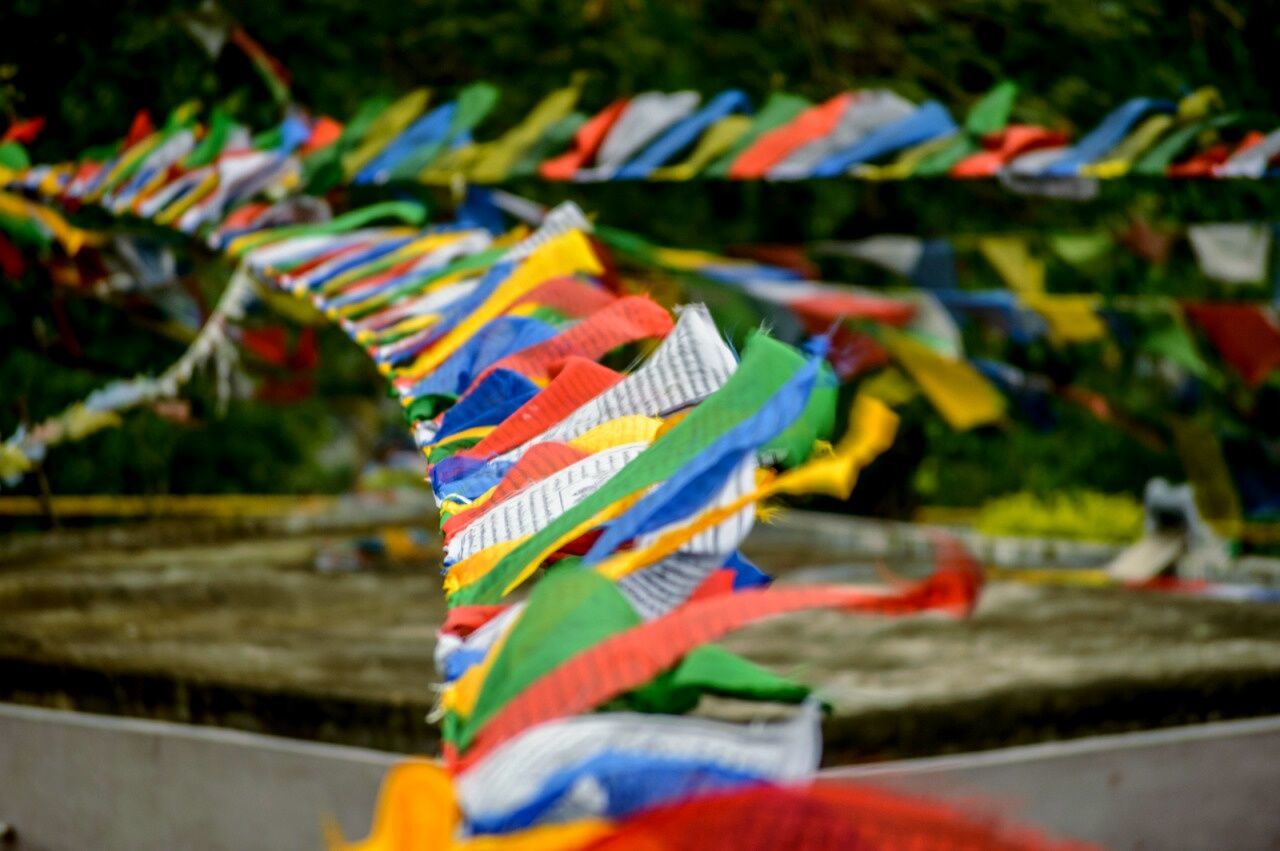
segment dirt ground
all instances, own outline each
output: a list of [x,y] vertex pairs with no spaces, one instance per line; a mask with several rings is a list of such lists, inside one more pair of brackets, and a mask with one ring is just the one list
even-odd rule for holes
[[[426,554],[396,564],[376,559],[358,571],[319,572],[316,554],[348,551],[354,532],[283,534],[212,532],[193,521],[107,533],[65,536],[65,546],[43,542],[36,550],[13,541],[0,548],[0,700],[205,723],[407,751],[431,750],[435,735],[424,717],[434,701],[433,634],[444,613],[434,564]],[[834,710],[828,722],[828,763],[963,750],[1061,737],[1280,711],[1280,607],[1207,601],[1150,593],[998,583],[989,586],[974,617],[963,622],[932,615],[887,621],[827,612],[787,616],[730,636],[725,646],[815,686]],[[829,546],[806,552],[772,546],[766,529],[753,547],[762,567],[779,571],[783,582],[827,576],[871,576],[868,566]],[[744,707],[709,701],[704,712],[742,718]]]

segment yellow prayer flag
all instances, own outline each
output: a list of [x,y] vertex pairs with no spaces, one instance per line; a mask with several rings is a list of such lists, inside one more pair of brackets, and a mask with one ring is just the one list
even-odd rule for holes
[[[499,285],[484,303],[479,306],[437,343],[418,357],[407,372],[413,375],[424,375],[433,370],[482,327],[505,310],[514,302],[547,280],[576,274],[599,275],[603,270],[592,246],[584,234],[577,230],[571,230],[550,240],[539,247],[513,270],[507,279]],[[406,397],[405,405],[410,404],[413,399]]]
[[528,536],[499,542],[459,561],[450,567],[443,580],[443,587],[447,595],[451,595],[462,588],[475,582],[485,575],[509,552],[525,540]]
[[460,720],[466,720],[471,716],[484,684],[497,658],[501,655],[510,632],[509,628],[489,648],[481,662],[469,668],[443,691],[441,698],[441,708],[455,714]]
[[663,425],[662,419],[636,415],[629,415],[610,420],[594,427],[568,442],[571,446],[589,454],[595,454],[610,448],[632,443],[652,442]]
[[0,479],[22,475],[30,471],[33,467],[33,463],[20,448],[8,443],[0,443]]
[[1166,114],[1158,114],[1149,117],[1140,123],[1138,127],[1096,163],[1082,165],[1080,171],[1083,176],[1105,179],[1112,179],[1126,175],[1134,161],[1159,140],[1175,123],[1174,118]]
[[447,186],[465,183],[465,176],[470,170],[472,166],[483,154],[482,146],[472,143],[443,152],[417,174],[417,180],[423,183],[441,186]]
[[356,148],[344,154],[341,160],[344,175],[348,180],[361,170],[423,113],[430,98],[428,90],[419,88],[408,93],[389,106],[371,123],[365,135]]
[[75,173],[75,167],[69,163],[53,167],[42,179],[37,188],[38,193],[46,197],[53,197],[58,195],[63,178],[69,178]]
[[714,123],[699,139],[690,155],[682,162],[655,169],[650,175],[651,180],[678,181],[686,181],[695,177],[714,161],[727,152],[750,130],[753,122],[750,116],[734,114],[725,117]]
[[1025,239],[1019,236],[1002,236],[979,237],[978,246],[980,251],[1010,289],[1020,294],[1044,292],[1045,276],[1045,265],[1043,261],[1032,255]]
[[471,181],[482,183],[498,183],[506,178],[521,156],[541,138],[551,126],[570,114],[579,97],[581,89],[580,85],[572,85],[552,92],[543,98],[521,122],[498,139],[480,146],[479,156],[471,165],[468,176]]
[[446,849],[452,847],[461,816],[456,799],[452,777],[441,765],[425,761],[406,761],[391,768],[383,781],[370,834],[366,839],[351,844],[342,840],[335,825],[330,825],[326,830],[331,851],[400,851],[404,849]]
[[1196,505],[1207,523],[1220,535],[1231,540],[1240,540],[1243,528],[1243,513],[1240,501],[1218,437],[1214,432],[1194,420],[1183,418],[1174,418],[1171,424],[1176,448],[1194,492]]
[[29,201],[23,197],[0,191],[0,213],[22,220],[33,220],[56,239],[70,255],[76,254],[85,244],[97,241],[93,235],[72,225],[57,212],[39,203]]
[[938,138],[926,141],[907,149],[897,156],[892,162],[882,165],[868,163],[857,166],[853,169],[853,174],[861,178],[873,180],[899,180],[911,177],[919,165],[931,156],[953,144],[956,138],[954,134],[948,134]]
[[1107,327],[1096,312],[1098,297],[1091,295],[1058,295],[1040,294],[1024,296],[1023,303],[1045,319],[1051,341],[1057,344],[1086,343],[1107,337]]
[[900,332],[885,328],[882,341],[898,363],[920,387],[930,401],[953,429],[963,430],[1000,421],[1005,415],[1005,399],[987,379],[965,361],[944,357]]
[[601,819],[583,819],[536,826],[510,833],[464,837],[459,834],[461,815],[451,774],[441,765],[423,760],[410,760],[392,767],[383,781],[370,834],[364,840],[348,843],[341,836],[340,830],[332,820],[326,821],[325,830],[329,851],[403,851],[407,849],[438,851],[567,851],[586,847],[614,830],[611,823]]
[[860,386],[859,392],[873,398],[879,399],[892,408],[905,404],[915,398],[919,393],[919,387],[910,380],[897,368],[890,366],[870,377]]
[[1218,90],[1211,86],[1204,86],[1183,97],[1178,103],[1178,119],[1183,122],[1200,120],[1206,117],[1212,110],[1223,108],[1223,100]]
[[77,402],[68,408],[61,416],[63,424],[65,440],[76,441],[96,432],[111,427],[116,427],[122,424],[122,420],[118,413],[109,410],[103,411],[88,409],[83,403]]
[[210,169],[208,174],[188,192],[181,195],[153,216],[153,222],[163,226],[170,226],[192,207],[204,199],[215,190],[219,183],[219,177],[216,169]]

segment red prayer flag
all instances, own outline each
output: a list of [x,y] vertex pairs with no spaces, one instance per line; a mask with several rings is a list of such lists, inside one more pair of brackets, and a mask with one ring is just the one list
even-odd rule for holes
[[763,134],[735,159],[728,172],[730,179],[754,179],[763,178],[767,171],[803,145],[829,134],[835,129],[844,113],[855,100],[857,96],[851,93],[842,93],[816,106],[809,108],[785,125]]
[[665,337],[674,324],[668,311],[645,296],[628,296],[606,306],[551,338],[503,358],[492,364],[477,376],[472,386],[477,385],[493,372],[502,369],[513,371],[533,379],[546,378],[572,356],[595,361],[619,346],[640,340]]
[[619,824],[615,830],[585,847],[591,851],[748,851],[787,848],[839,851],[896,851],[900,849],[935,849],[939,851],[1063,851],[1093,847],[1082,843],[1051,839],[1025,827],[1004,825],[991,818],[978,819],[944,803],[914,798],[899,793],[844,783],[824,782],[805,787],[782,788],[764,785],[705,795],[645,811]]
[[476,445],[459,453],[463,457],[488,458],[514,449],[560,422],[572,412],[622,379],[621,375],[586,358],[570,357],[552,381],[535,396],[518,409]]
[[660,617],[613,636],[568,659],[529,686],[481,727],[467,752],[458,759],[457,770],[463,770],[489,752],[534,725],[592,709],[653,679],[695,648],[752,623],[773,616],[817,608],[885,614],[905,614],[934,609],[966,615],[976,602],[983,578],[975,561],[957,544],[947,538],[940,553],[939,566],[928,579],[880,593],[859,588],[819,585],[745,590],[740,593],[690,602]]
[[134,117],[124,141],[124,146],[127,149],[155,131],[148,109],[138,110]]
[[575,134],[572,149],[566,153],[542,163],[539,168],[539,174],[546,180],[571,180],[578,170],[592,161],[608,133],[624,111],[629,102],[626,98],[614,102],[583,124]]
[[15,120],[9,127],[0,141],[7,142],[15,142],[26,145],[34,141],[46,125],[46,120],[43,116],[22,120]]
[[977,178],[994,176],[1005,165],[1017,157],[1034,150],[1065,145],[1068,139],[1065,133],[1036,126],[1020,125],[1010,125],[1000,132],[989,135],[983,139],[984,150],[966,157],[951,168],[950,176],[960,178]]
[[4,234],[0,232],[0,271],[7,279],[17,279],[22,275],[25,269],[25,262],[21,253],[17,248]]
[[1188,317],[1203,330],[1220,354],[1250,385],[1255,386],[1265,380],[1272,371],[1280,367],[1280,329],[1273,318],[1257,305],[1231,303],[1196,303],[1183,305]]

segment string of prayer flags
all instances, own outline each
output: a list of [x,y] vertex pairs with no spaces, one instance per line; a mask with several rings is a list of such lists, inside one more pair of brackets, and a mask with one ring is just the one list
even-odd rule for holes
[[[21,171],[15,185],[55,201],[97,203],[193,235],[238,264],[220,316],[161,380],[170,393],[209,359],[226,381],[225,348],[238,337],[250,350],[290,358],[279,335],[229,330],[256,286],[270,287],[331,320],[369,353],[404,406],[406,421],[426,460],[445,538],[444,585],[452,612],[437,646],[445,766],[408,765],[391,774],[367,850],[416,841],[434,847],[575,847],[651,830],[645,819],[725,795],[782,794],[784,819],[843,794],[812,787],[788,793],[777,785],[806,782],[818,764],[819,708],[806,687],[708,643],[763,618],[820,608],[888,616],[935,610],[963,616],[975,606],[982,575],[956,543],[944,542],[932,577],[883,587],[773,586],[737,551],[763,502],[786,495],[849,496],[860,472],[894,442],[898,418],[870,394],[855,397],[846,433],[835,441],[837,380],[826,360],[852,340],[889,355],[958,429],[1002,420],[1005,400],[962,357],[959,336],[943,315],[950,282],[921,299],[832,286],[780,265],[664,248],[594,227],[572,203],[547,211],[534,228],[505,229],[491,194],[470,197],[454,222],[427,226],[422,206],[391,201],[338,215],[299,196],[304,187],[403,180],[503,179],[532,162],[553,127],[573,150],[550,171],[573,180],[650,178],[666,166],[753,167],[771,179],[840,173],[884,161],[917,162],[919,147],[959,132],[940,104],[914,105],[888,92],[850,92],[818,107],[780,96],[707,150],[699,139],[751,111],[745,93],[731,91],[704,103],[696,92],[641,94],[579,123],[576,86],[544,100],[526,120],[478,141],[472,132],[497,98],[491,89],[473,88],[430,109],[426,91],[370,107],[340,129],[298,111],[254,138],[223,123],[224,148],[201,152],[206,131],[180,110],[159,129],[141,119],[122,145],[58,173]],[[704,279],[749,299],[787,306],[795,321],[796,347],[757,330],[737,357],[702,304],[669,310],[621,285],[611,249],[671,273]],[[707,694],[790,706],[787,720],[752,727],[683,717]],[[970,125],[975,132],[1006,124],[1007,88]],[[137,388],[106,388],[85,410],[120,411]],[[943,817],[926,828],[989,841],[992,830]],[[624,372],[597,363],[620,345],[648,352]],[[1082,317],[1059,308],[1058,334],[1078,340]],[[927,244],[909,257],[913,275],[937,257]],[[849,835],[839,818],[818,828],[834,841]],[[534,586],[526,599],[506,605],[503,598],[525,582]]]
[[202,365],[213,364],[220,398],[225,401],[230,392],[230,374],[237,356],[228,334],[228,321],[242,316],[247,304],[254,296],[251,279],[238,275],[224,290],[218,303],[184,353],[158,377],[145,376],[117,381],[100,388],[57,414],[29,427],[21,427],[0,445],[0,480],[13,484],[43,459],[49,447],[62,443],[78,441],[103,429],[118,426],[122,421],[120,415],[124,411],[165,398],[173,398]]
[[525,579],[541,560],[563,544],[577,537],[581,526],[589,524],[596,515],[641,490],[670,476],[722,434],[746,418],[776,392],[803,363],[803,358],[793,350],[764,336],[756,336],[747,347],[743,361],[720,389],[708,397],[622,471],[582,501],[539,530],[504,556],[476,582],[457,591],[456,598],[459,603],[491,603]]
[[1200,90],[1179,101],[1135,97],[1109,113],[1097,127],[1073,141],[1064,130],[1015,122],[1017,86],[1003,81],[974,104],[962,126],[955,123],[944,106],[935,102],[915,104],[886,89],[840,92],[818,104],[773,91],[753,113],[750,94],[733,88],[704,100],[697,92],[648,92],[617,98],[591,117],[575,117],[580,81],[543,97],[525,117],[509,117],[491,140],[472,141],[471,132],[498,102],[496,89],[471,87],[409,127],[425,105],[424,100],[401,101],[370,124],[367,112],[358,116],[364,142],[354,150],[346,133],[344,165],[349,178],[381,149],[389,155],[359,180],[414,180],[447,185],[453,176],[488,185],[533,172],[548,180],[685,180],[694,178],[791,180],[857,176],[878,180],[941,177],[964,179],[1001,177],[1006,185],[1047,192],[1085,185],[1081,180],[1114,179],[1129,174],[1258,179],[1267,176],[1280,142],[1263,132],[1219,155],[1193,149],[1204,128],[1225,128],[1238,118],[1221,112],[1221,98],[1211,90]]
[[843,151],[865,140],[878,129],[907,117],[913,112],[913,104],[889,91],[871,91],[850,94],[835,101],[841,109],[830,132],[805,142],[767,170],[767,177],[776,180],[789,180],[800,179],[814,173]]
[[330,829],[330,844],[340,851],[392,851],[407,848],[431,848],[446,851],[615,851],[658,846],[673,851],[735,851],[797,846],[820,851],[859,848],[882,851],[905,847],[933,846],[974,851],[1084,851],[1088,845],[1049,838],[1034,830],[987,818],[975,819],[952,806],[872,788],[838,782],[781,785],[760,783],[708,793],[651,808],[615,822],[592,817],[541,825],[513,834],[468,836],[459,830],[464,819],[450,774],[441,766],[422,760],[403,763],[391,769],[383,783],[370,835],[364,841],[345,843]]

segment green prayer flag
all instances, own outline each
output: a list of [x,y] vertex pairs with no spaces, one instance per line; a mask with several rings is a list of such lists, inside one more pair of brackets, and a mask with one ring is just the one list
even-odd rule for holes
[[1089,271],[1096,269],[1099,264],[1104,261],[1115,244],[1114,239],[1110,233],[1104,231],[1094,232],[1060,233],[1049,235],[1047,239],[1051,251],[1062,260],[1078,270]]
[[624,708],[636,711],[667,714],[683,714],[694,709],[704,694],[748,700],[784,703],[800,703],[812,692],[808,687],[781,676],[716,645],[703,645],[692,650],[673,668],[661,674],[657,678],[619,698],[618,702]]
[[804,462],[810,455],[815,441],[830,439],[835,422],[838,397],[838,381],[829,363],[824,361],[819,367],[820,373],[801,415],[781,433],[766,443],[760,450],[760,456],[772,465],[789,468]]
[[505,705],[538,679],[575,655],[614,635],[641,623],[641,618],[613,582],[594,572],[568,564],[548,573],[531,592],[524,610],[510,630],[487,674],[469,718],[460,726],[458,746],[465,749],[478,730]]
[[1145,176],[1162,176],[1173,161],[1204,131],[1227,126],[1238,121],[1241,116],[1237,113],[1216,116],[1208,120],[1194,123],[1178,128],[1155,145],[1134,164],[1132,171],[1137,174]]
[[0,167],[18,170],[28,168],[30,164],[30,159],[24,147],[16,142],[8,142],[0,143]]
[[957,163],[979,150],[979,145],[967,136],[958,134],[944,147],[928,156],[920,162],[912,173],[912,176],[929,177],[945,176]]
[[43,251],[47,249],[52,245],[53,237],[49,234],[32,219],[21,219],[0,213],[0,230],[10,235],[16,242],[37,247]]
[[183,164],[188,170],[202,167],[211,164],[225,146],[234,124],[230,114],[220,107],[215,107],[211,113],[206,133],[187,156]]
[[1201,356],[1192,337],[1179,317],[1171,313],[1165,313],[1161,316],[1152,318],[1152,324],[1139,340],[1139,347],[1152,354],[1166,358],[1186,370],[1193,375],[1216,386],[1221,382]]
[[[449,439],[432,447],[428,459],[429,463],[433,465],[457,453],[476,445],[483,438],[476,436],[470,436],[453,439]],[[406,412],[411,422],[422,417],[414,415],[415,407],[424,400],[417,399],[409,407]],[[451,402],[455,397],[448,397]]]
[[968,134],[979,137],[1003,130],[1007,124],[1018,89],[1017,85],[1010,81],[1003,81],[997,85],[975,104],[966,117],[965,129]]
[[275,127],[252,136],[251,145],[255,150],[262,151],[267,151],[279,149],[283,141],[283,128],[279,126]]

